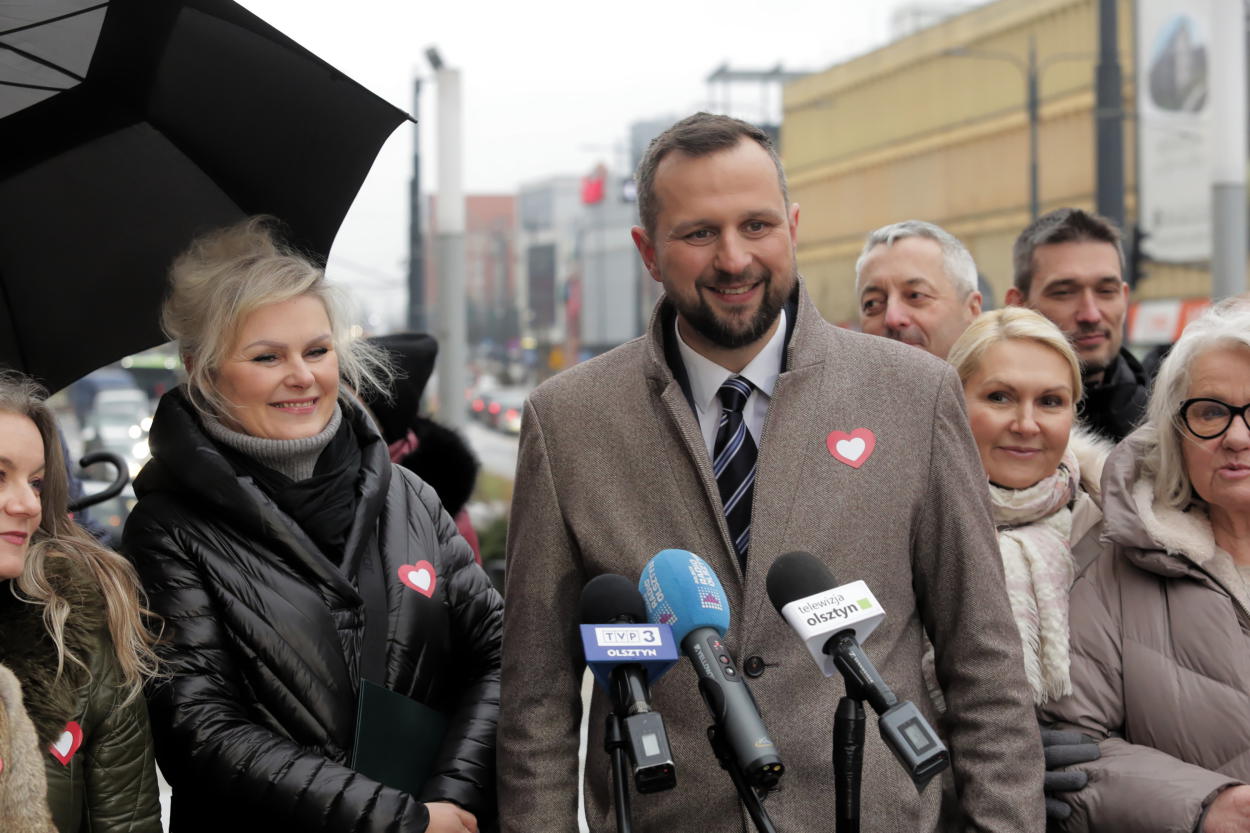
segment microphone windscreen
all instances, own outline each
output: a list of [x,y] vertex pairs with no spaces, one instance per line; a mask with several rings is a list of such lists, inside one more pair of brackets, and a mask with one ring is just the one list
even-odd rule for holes
[[653,557],[643,569],[638,588],[644,598],[648,618],[652,623],[669,625],[672,630],[675,642],[680,645],[686,636],[696,628],[709,627],[724,635],[730,624],[729,607],[723,588],[718,578],[707,563],[696,555],[684,550],[671,549],[662,551]]
[[625,621],[640,623],[647,621],[647,612],[643,599],[633,582],[621,575],[608,573],[597,576],[589,581],[583,588],[580,608],[582,624],[607,624]]
[[766,587],[769,598],[775,608],[780,613],[785,604],[834,588],[836,583],[832,574],[825,564],[807,552],[796,551],[784,554],[777,558],[769,569],[766,581]]

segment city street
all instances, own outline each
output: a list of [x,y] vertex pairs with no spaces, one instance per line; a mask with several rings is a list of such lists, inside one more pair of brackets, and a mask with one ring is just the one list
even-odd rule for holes
[[470,421],[463,430],[464,436],[478,456],[483,470],[498,476],[514,479],[519,441],[516,436],[492,430],[476,422]]

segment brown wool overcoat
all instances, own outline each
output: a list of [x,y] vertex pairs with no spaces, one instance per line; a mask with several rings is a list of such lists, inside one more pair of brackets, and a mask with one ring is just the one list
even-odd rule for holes
[[[662,301],[645,336],[558,375],[533,393],[526,407],[509,533],[498,773],[503,830],[509,833],[571,833],[577,829],[579,687],[583,665],[577,626],[580,592],[590,578],[609,571],[636,580],[648,559],[663,548],[687,548],[706,559],[724,584],[733,617],[726,643],[743,666],[760,657],[764,673],[748,681],[787,769],[782,788],[765,802],[777,829],[789,833],[834,829],[831,727],[842,681],[825,679],[766,597],[765,577],[776,556],[798,549],[820,556],[839,583],[866,580],[888,616],[864,647],[898,697],[915,701],[936,725],[921,679],[922,631],[928,629],[936,647],[937,669],[951,713],[946,729],[969,831],[1042,831],[1041,750],[1015,624],[1007,601],[981,465],[968,427],[959,382],[950,367],[917,349],[833,327],[822,319],[799,284],[796,321],[760,440],[750,551],[745,575],[733,555],[709,458],[691,406],[665,358],[664,334],[671,331],[674,311]],[[676,789],[632,798],[634,830],[643,833],[747,831],[754,830],[705,740],[709,717],[684,658],[654,688],[653,706],[664,716],[677,769]],[[935,781],[921,796],[882,744],[870,710],[863,775],[862,830],[900,833],[936,830],[941,789]],[[602,749],[606,696],[595,690],[585,780],[587,815],[591,831],[614,831],[609,760]],[[876,445],[858,469],[836,460],[826,446],[831,431],[871,430]]]

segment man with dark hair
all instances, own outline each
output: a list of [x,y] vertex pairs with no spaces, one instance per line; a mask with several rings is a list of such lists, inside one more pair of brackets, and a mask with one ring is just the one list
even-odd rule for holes
[[1006,304],[1031,307],[1051,320],[1070,338],[1082,362],[1085,393],[1078,410],[1088,427],[1117,442],[1142,421],[1148,397],[1148,380],[1139,362],[1123,345],[1129,288],[1123,279],[1124,259],[1119,230],[1103,216],[1073,208],[1060,208],[1039,217],[1023,230],[1013,246],[1014,280],[1005,297]]
[[[841,684],[824,680],[794,633],[771,609],[764,580],[775,558],[796,549],[817,555],[841,582],[864,579],[889,615],[864,647],[886,681],[937,723],[920,671],[928,635],[948,708],[944,726],[967,830],[1041,831],[1044,824],[1041,748],[989,512],[983,474],[953,368],[923,351],[834,327],[821,319],[796,272],[795,249],[799,209],[786,196],[784,176],[766,137],[751,125],[725,117],[697,113],[655,139],[638,171],[641,221],[632,236],[648,272],[665,290],[646,335],[556,376],[533,392],[525,409],[509,533],[498,762],[501,817],[504,833],[572,833],[577,830],[579,689],[584,667],[577,627],[581,589],[593,577],[610,572],[636,580],[647,561],[663,548],[686,548],[707,560],[725,586],[733,621],[725,642],[740,664],[788,772],[765,805],[779,831],[829,830],[835,812],[830,733]],[[681,662],[654,687],[653,706],[663,715],[677,768],[677,787],[632,801],[635,831],[745,831],[751,823],[707,742],[708,714],[689,664]],[[922,794],[873,733],[864,755],[862,814],[870,829],[927,833],[938,828],[941,789],[933,784]],[[597,689],[591,700],[584,791],[590,830],[614,830],[610,765],[601,741],[609,700]]]

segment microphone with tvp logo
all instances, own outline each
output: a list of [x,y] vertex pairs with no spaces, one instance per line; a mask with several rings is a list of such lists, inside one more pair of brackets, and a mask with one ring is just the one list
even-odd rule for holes
[[917,707],[909,701],[900,702],[882,678],[860,645],[884,619],[885,613],[863,580],[838,587],[826,565],[807,552],[792,552],[781,556],[771,565],[767,578],[767,592],[775,608],[798,634],[825,675],[832,676],[835,670],[841,672],[847,683],[847,695],[857,700],[867,700],[878,715],[880,735],[920,790],[950,762],[946,748]]
[[612,700],[615,718],[609,721],[609,737],[618,726],[619,742],[628,752],[637,792],[648,793],[671,789],[676,783],[675,768],[661,715],[652,709],[649,686],[677,661],[676,647],[669,626],[648,624],[643,600],[631,580],[619,575],[605,574],[594,578],[584,587],[581,599],[581,636],[588,666]]
[[726,744],[747,783],[757,789],[769,789],[776,785],[784,771],[784,766],[760,717],[757,705],[722,640],[730,622],[728,604],[721,583],[707,563],[687,550],[663,550],[652,558],[643,570],[639,585],[650,622],[670,625],[675,640],[692,663],[699,680],[699,689]]

